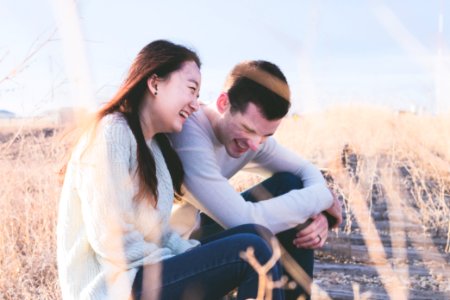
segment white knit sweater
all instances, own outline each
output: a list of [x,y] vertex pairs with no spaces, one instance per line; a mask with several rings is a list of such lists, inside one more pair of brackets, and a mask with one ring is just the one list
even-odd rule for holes
[[75,148],[68,165],[60,200],[57,233],[57,260],[61,290],[64,299],[130,299],[131,287],[139,266],[155,263],[185,251],[199,244],[193,240],[184,240],[167,227],[173,200],[173,190],[171,178],[160,149],[155,140],[147,142],[155,158],[158,183],[158,202],[156,210],[146,201],[132,201],[133,197],[138,191],[136,148],[136,141],[125,119],[119,113],[103,117],[98,126],[95,135],[91,140],[86,133]]

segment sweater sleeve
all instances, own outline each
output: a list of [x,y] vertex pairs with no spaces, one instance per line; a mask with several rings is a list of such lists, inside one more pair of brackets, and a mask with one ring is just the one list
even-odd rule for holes
[[169,248],[173,250],[175,255],[183,253],[190,249],[199,245],[200,245],[200,242],[196,240],[191,239],[187,240],[183,239],[178,233],[172,230],[170,230],[165,234],[164,239],[164,244],[166,244]]
[[[316,171],[305,164],[295,170],[295,174],[300,174],[303,178],[307,187],[304,191],[292,191],[280,196],[254,203],[245,200],[230,184],[222,174],[214,154],[214,150],[207,138],[199,133],[189,132],[189,139],[186,135],[174,137],[177,152],[182,160],[185,171],[185,184],[188,190],[193,196],[187,198],[195,207],[206,212],[221,225],[228,228],[247,223],[257,223],[265,226],[275,233],[286,230],[306,221],[309,217],[322,211],[330,206],[332,202],[332,196],[319,172],[319,177]],[[293,167],[286,167],[290,161],[281,160],[274,160],[263,166],[275,170],[291,170]],[[267,158],[259,156],[259,162]],[[282,150],[276,155],[285,155]]]
[[100,262],[104,267],[116,269],[128,269],[142,265],[147,261],[156,261],[170,254],[169,249],[159,248],[158,241],[160,234],[158,215],[153,209],[149,210],[149,222],[153,227],[153,234],[146,234],[153,237],[147,241],[141,232],[137,230],[134,222],[133,205],[134,188],[131,171],[131,132],[127,126],[119,123],[105,124],[100,122],[98,130],[90,145],[84,153],[81,159],[79,175],[77,179],[77,186],[82,204],[83,221],[88,239]]
[[326,182],[320,170],[310,162],[306,160],[294,152],[278,144],[274,138],[270,137],[262,146],[253,160],[254,164],[258,167],[273,173],[280,172],[289,172],[294,174],[302,180],[303,188],[298,190],[290,191],[300,201],[303,201],[314,207],[313,214],[318,213],[330,207],[332,204],[333,199]]

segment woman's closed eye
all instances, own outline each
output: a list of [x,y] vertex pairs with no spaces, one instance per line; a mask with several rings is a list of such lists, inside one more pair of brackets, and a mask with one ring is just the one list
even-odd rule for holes
[[[195,95],[197,91],[197,88],[192,86],[189,87],[189,88],[191,91],[192,95]],[[199,94],[197,94],[196,97],[199,98]]]

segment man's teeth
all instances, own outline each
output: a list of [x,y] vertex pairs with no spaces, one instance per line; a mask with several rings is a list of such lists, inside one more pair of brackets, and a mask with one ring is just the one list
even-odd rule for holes
[[246,147],[245,143],[241,142],[242,141],[237,141],[237,144],[240,148],[245,149]]
[[180,111],[180,113],[179,113],[182,117],[187,118],[188,118],[189,115],[184,111]]

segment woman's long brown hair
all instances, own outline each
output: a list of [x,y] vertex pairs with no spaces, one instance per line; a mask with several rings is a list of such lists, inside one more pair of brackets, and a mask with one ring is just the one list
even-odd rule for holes
[[[200,69],[201,64],[197,54],[183,46],[179,45],[163,40],[157,40],[144,47],[138,54],[130,68],[128,74],[121,87],[108,103],[101,108],[96,115],[96,125],[104,117],[112,113],[118,112],[122,114],[126,120],[137,142],[137,174],[139,177],[139,190],[134,199],[143,199],[150,193],[158,202],[158,194],[157,190],[158,180],[156,176],[156,168],[154,158],[145,140],[142,129],[139,116],[139,111],[145,95],[148,90],[147,83],[148,78],[155,74],[162,79],[166,78],[173,72],[179,70],[184,62],[190,61],[194,61]],[[171,176],[175,193],[175,197],[182,195],[181,186],[183,181],[184,173],[180,159],[172,147],[167,137],[164,133],[158,133],[154,137],[160,147]]]

